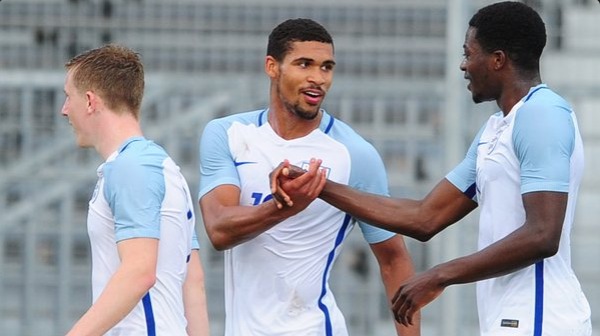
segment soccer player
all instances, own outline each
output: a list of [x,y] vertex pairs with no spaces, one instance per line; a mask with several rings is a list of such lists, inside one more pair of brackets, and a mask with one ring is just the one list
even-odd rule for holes
[[[584,162],[582,142],[574,112],[565,100],[542,82],[539,70],[539,61],[546,42],[545,24],[532,8],[517,2],[501,2],[480,9],[470,20],[464,43],[464,59],[460,65],[475,103],[495,100],[501,111],[491,116],[475,137],[464,160],[422,200],[396,199],[369,194],[329,181],[320,194],[320,198],[360,219],[381,227],[425,241],[480,206],[479,251],[441,264],[411,278],[400,286],[392,302],[392,308],[398,321],[408,326],[413,322],[413,314],[440,295],[448,285],[477,282],[477,298],[481,335],[564,336],[586,336],[591,334],[590,308],[571,267],[570,256],[570,235]],[[280,199],[285,206],[296,207],[294,198],[284,192],[295,192],[285,175],[293,176],[300,171],[286,163],[274,171],[272,183]],[[319,176],[313,174],[315,183],[320,182]]]
[[[332,180],[371,192],[387,195],[387,180],[382,160],[374,148],[345,124],[320,108],[332,81],[335,65],[333,40],[323,26],[309,19],[290,19],[279,24],[270,34],[264,67],[270,82],[269,107],[213,120],[205,128],[200,143],[201,175],[199,201],[208,236],[217,250],[225,250],[225,299],[226,319],[225,336],[261,335],[348,335],[344,318],[328,285],[331,268],[355,222],[354,218],[316,198],[318,192],[298,200],[295,207],[279,209],[271,195],[268,175],[283,158],[290,158],[294,164],[323,168],[320,173],[314,171],[295,183],[311,179],[312,174],[326,174]],[[390,299],[402,280],[413,274],[412,262],[401,236],[360,223],[363,234],[379,263],[384,284]],[[397,325],[399,335],[419,335],[419,325],[408,328]],[[318,190],[325,183],[323,179],[315,184],[309,183],[302,188]],[[324,161],[310,160],[311,156],[325,157]]]
[[194,206],[185,178],[179,173],[179,168],[161,147],[143,136],[139,121],[140,108],[144,87],[144,70],[138,54],[122,46],[108,45],[79,54],[66,63],[67,72],[64,89],[66,96],[62,112],[74,129],[77,143],[81,147],[93,147],[105,161],[97,170],[98,180],[89,204],[88,229],[91,244],[93,304],[72,328],[67,335],[208,335],[208,323],[203,275],[194,228]]

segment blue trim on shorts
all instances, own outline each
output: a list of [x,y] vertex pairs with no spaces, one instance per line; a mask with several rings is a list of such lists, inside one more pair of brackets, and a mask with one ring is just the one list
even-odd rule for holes
[[341,227],[337,235],[334,246],[333,250],[329,253],[326,264],[322,279],[322,287],[321,294],[319,298],[318,303],[319,308],[323,311],[325,318],[325,336],[332,336],[333,334],[330,314],[328,308],[322,301],[326,293],[327,276],[330,270],[335,254],[336,249],[341,245],[345,236],[346,229],[348,228],[350,221],[352,217],[350,215],[346,214]]
[[544,261],[542,260],[535,264],[535,304],[534,327],[534,336],[542,336],[543,314],[544,285]]
[[147,331],[147,335],[150,336],[156,336],[156,329],[154,316],[153,312],[151,299],[149,291],[142,299],[143,306],[145,315]]

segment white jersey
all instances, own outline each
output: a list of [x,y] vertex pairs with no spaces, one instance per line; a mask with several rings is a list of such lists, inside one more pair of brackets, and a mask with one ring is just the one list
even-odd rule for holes
[[571,266],[570,232],[573,224],[577,194],[582,176],[584,163],[582,142],[575,115],[568,103],[544,85],[539,85],[531,89],[527,96],[517,103],[506,117],[500,112],[490,117],[473,142],[465,160],[447,176],[448,180],[465,192],[475,194],[480,207],[479,249],[483,249],[506,236],[523,225],[525,221],[525,211],[522,201],[522,194],[539,191],[568,192],[568,201],[558,253],[553,256],[510,274],[476,283],[481,335],[524,336],[591,336],[590,308]]
[[122,240],[142,237],[159,239],[157,271],[157,282],[126,317],[105,335],[121,335],[156,335],[161,336],[186,335],[186,321],[184,315],[182,287],[187,271],[187,262],[192,248],[198,248],[198,242],[194,232],[194,218],[193,205],[187,183],[176,165],[159,145],[140,137],[134,137],[129,139],[98,168],[98,180],[92,198],[89,203],[88,224],[92,256],[92,278],[93,300],[95,302],[120,264],[117,243]]
[[[302,212],[282,222],[260,235],[225,252],[225,282],[226,336],[284,335],[348,335],[345,322],[328,285],[328,280],[332,266],[340,251],[341,246],[354,224],[354,220],[348,215],[317,198]],[[278,136],[267,121],[267,110],[244,113],[211,121],[205,128],[201,143],[201,181],[199,198],[217,186],[225,184],[237,185],[241,189],[240,204],[247,206],[257,205],[271,199],[268,174],[286,158],[292,164],[307,168],[310,158],[320,158],[330,180],[350,185],[356,188],[374,193],[387,194],[387,177],[382,161],[375,149],[347,125],[324,112],[320,127],[300,139],[285,140]],[[394,234],[360,223],[364,236],[370,244],[390,239]]]

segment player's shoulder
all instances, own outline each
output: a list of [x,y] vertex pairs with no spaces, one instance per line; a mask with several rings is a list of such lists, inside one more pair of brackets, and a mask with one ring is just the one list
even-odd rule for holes
[[523,110],[533,110],[540,107],[545,107],[546,110],[552,108],[568,112],[572,112],[572,107],[570,103],[564,98],[559,94],[550,88],[545,85],[541,85],[537,90],[535,89],[531,91],[529,95],[526,99],[523,106]]
[[358,133],[355,129],[346,122],[332,115],[325,112],[324,117],[321,128],[325,133],[335,138],[339,139],[343,139],[355,141],[360,142],[366,142],[363,136]]
[[335,140],[345,145],[350,150],[361,154],[366,154],[372,152],[376,152],[375,147],[371,143],[349,124],[342,120],[329,115],[331,119],[330,128],[324,132]]
[[134,171],[146,167],[153,166],[160,167],[165,160],[169,157],[167,153],[163,147],[151,140],[141,137],[130,139],[120,146],[117,154],[112,161],[111,165],[114,169],[121,170]]
[[264,109],[242,112],[229,115],[218,118],[213,119],[207,124],[207,128],[229,128],[233,123],[237,122],[245,125],[250,124],[254,124],[259,125],[263,123],[266,118],[266,110]]

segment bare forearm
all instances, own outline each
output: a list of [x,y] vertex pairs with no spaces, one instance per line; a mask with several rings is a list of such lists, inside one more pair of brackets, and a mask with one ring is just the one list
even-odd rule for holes
[[[397,289],[399,288],[400,284],[414,274],[414,272],[410,260],[408,263],[404,262],[400,263],[400,267],[393,269],[390,267],[381,269],[381,273],[388,301],[391,302]],[[420,336],[421,325],[420,312],[413,317],[413,324],[408,327],[394,321],[396,332],[398,336]]]
[[473,282],[499,276],[505,275],[528,266],[553,255],[558,251],[567,201],[567,194],[555,192],[536,192],[523,195],[523,200],[527,219],[523,225],[502,239],[474,254],[454,260],[446,264],[442,264],[441,273],[447,280],[449,284]]
[[[412,260],[402,237],[397,235],[388,240],[371,246],[380,266],[380,271],[388,302],[392,302],[392,299],[400,286],[403,283],[415,274]],[[420,315],[418,312],[413,320],[413,324],[408,327],[394,321],[396,332],[398,336],[420,336]]]
[[188,265],[188,273],[183,288],[183,294],[185,314],[187,322],[187,332],[189,336],[209,336],[209,324],[204,281],[204,273],[199,254],[197,250],[193,250]]
[[137,304],[152,286],[154,282],[153,278],[145,278],[130,272],[117,271],[111,279],[98,299],[73,327],[67,336],[102,335],[121,321]]
[[276,205],[272,199],[266,202],[256,206],[224,206],[218,209],[214,209],[210,211],[210,216],[204,209],[205,205],[201,204],[203,208],[204,220],[208,235],[215,248],[219,250],[228,249],[252,239],[263,233],[290,216],[296,213],[295,209],[291,208],[278,209]]
[[445,286],[456,284],[470,283],[501,276],[509,274],[521,269],[529,266],[549,256],[547,252],[542,248],[544,242],[539,238],[541,235],[533,233],[527,227],[523,227],[503,239],[476,253],[444,263],[434,268],[439,274]]
[[350,214],[358,219],[379,227],[411,237],[417,237],[421,235],[420,230],[423,217],[418,215],[419,207],[419,202],[407,199],[396,199],[384,196],[362,192],[342,184],[336,183],[328,180],[326,185],[319,197],[328,203],[341,210]]
[[351,214],[355,217],[376,226],[423,241],[428,240],[448,226],[455,223],[476,208],[477,204],[465,195],[447,180],[443,179],[423,200],[402,199],[383,196],[363,192],[329,180],[319,197],[335,207]]

